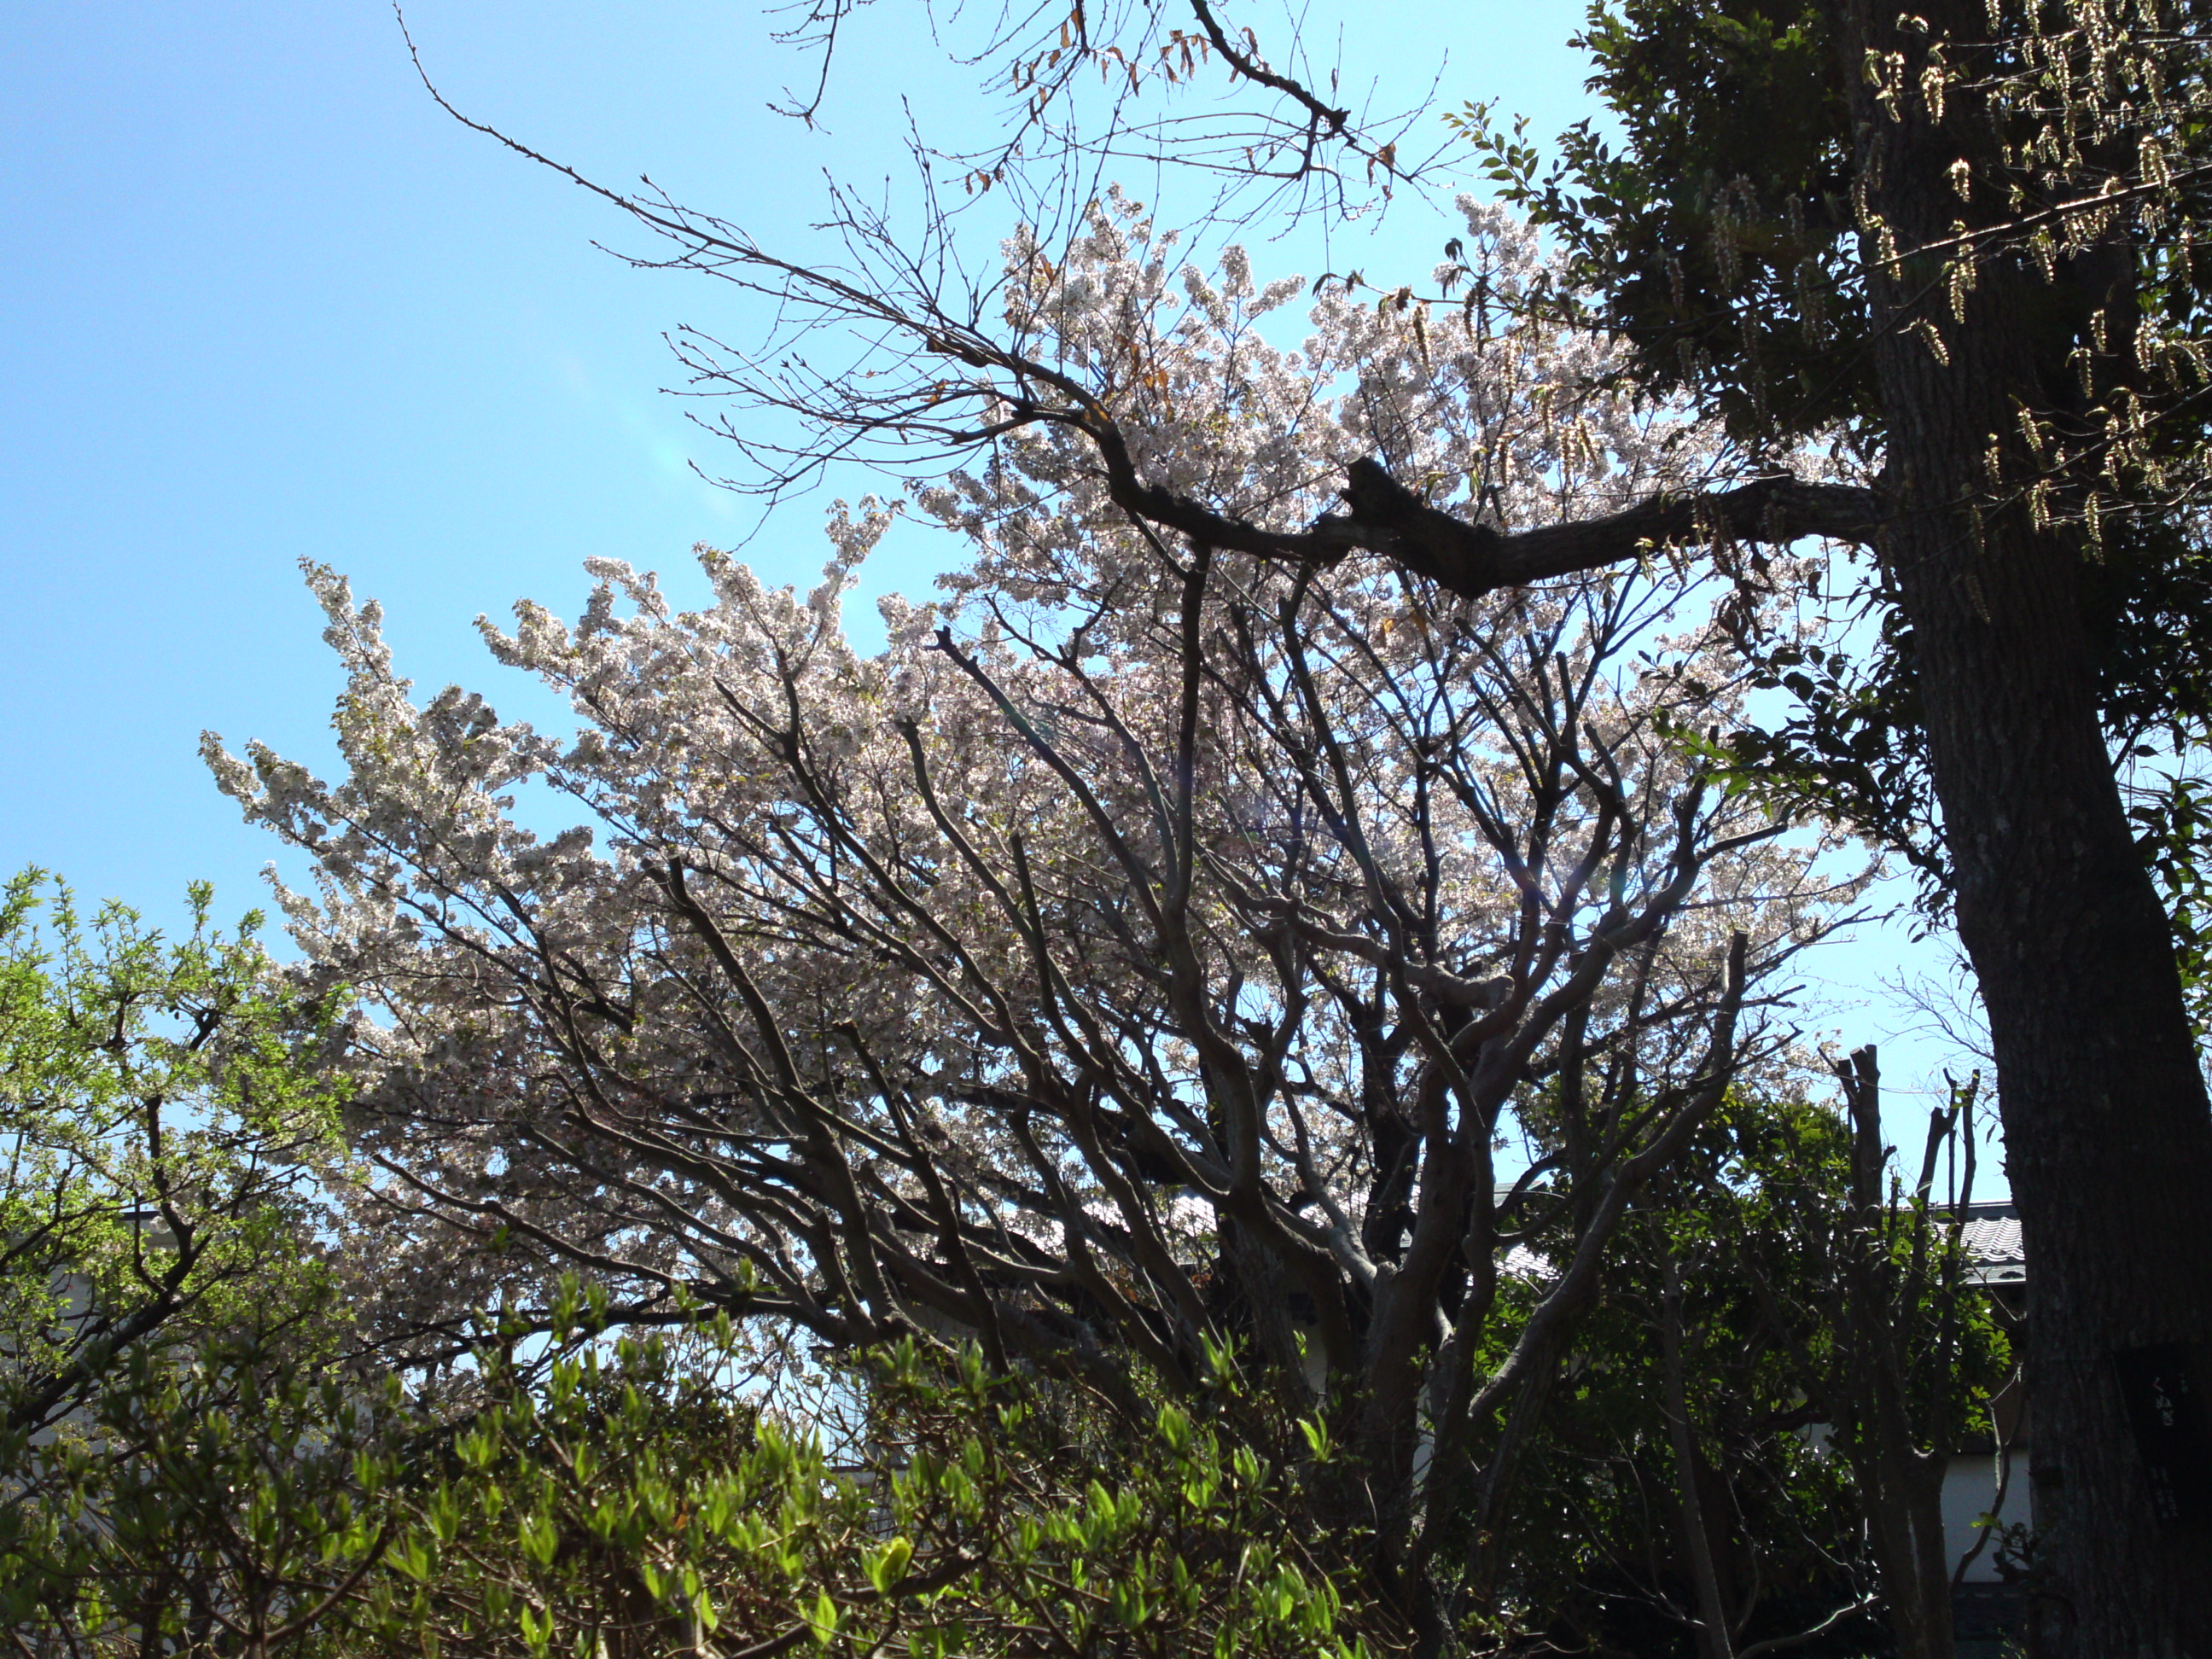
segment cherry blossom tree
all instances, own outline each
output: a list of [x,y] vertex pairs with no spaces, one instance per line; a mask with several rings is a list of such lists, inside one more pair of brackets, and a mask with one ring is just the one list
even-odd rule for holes
[[[1112,199],[1062,260],[1011,241],[1003,305],[1066,386],[1094,376],[1133,465],[1207,508],[1182,536],[1125,508],[1079,421],[1009,421],[981,463],[833,514],[825,581],[804,599],[702,549],[713,605],[675,611],[651,578],[609,562],[573,625],[528,602],[490,648],[569,698],[573,738],[510,724],[457,687],[420,704],[342,577],[309,568],[349,679],[335,721],[349,775],[328,783],[264,749],[205,750],[223,788],[316,864],[319,892],[281,894],[313,980],[346,982],[377,1012],[354,1029],[356,1144],[382,1175],[362,1208],[385,1316],[430,1344],[472,1302],[532,1303],[562,1271],[591,1273],[641,1324],[709,1308],[785,1323],[838,1350],[905,1336],[978,1342],[990,1363],[1079,1377],[1147,1422],[1146,1391],[1202,1389],[1221,1351],[1239,1346],[1313,1430],[1337,1518],[1375,1529],[1378,1583],[1430,1629],[1498,1502],[1626,1208],[1739,1076],[1788,1063],[1764,987],[1851,895],[1808,842],[1705,775],[1696,732],[1731,717],[1741,686],[1715,613],[1742,592],[1686,576],[1664,559],[1471,600],[1370,554],[1299,564],[1255,555],[1206,526],[1310,521],[1343,458],[1384,447],[1401,472],[1470,479],[1486,513],[1589,520],[1696,471],[1709,435],[1603,389],[1606,346],[1533,317],[1316,299],[1295,351],[1260,325],[1299,285],[1258,285],[1241,252],[1200,273],[1131,204]],[[839,600],[854,567],[901,512],[936,522],[970,553],[938,604],[886,603],[887,649],[864,657],[843,636]],[[1463,256],[1484,292],[1517,295],[1546,272],[1524,231],[1472,206]],[[1546,1288],[1525,1323],[1496,1324],[1498,1279],[1514,1254]],[[576,826],[544,836],[521,820],[521,787],[564,804]]]

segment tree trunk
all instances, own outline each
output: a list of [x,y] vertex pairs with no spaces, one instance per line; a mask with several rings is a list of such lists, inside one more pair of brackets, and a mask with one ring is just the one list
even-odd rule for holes
[[[1869,206],[1909,256],[1893,273],[1869,265],[1894,526],[1884,554],[1912,626],[1930,763],[1955,874],[1956,917],[1990,1015],[2011,1185],[2023,1224],[2032,1297],[2025,1376],[2032,1407],[2031,1480],[2039,1559],[2030,1585],[2031,1653],[2058,1659],[2169,1659],[2212,1653],[2212,1534],[2162,1528],[2122,1404],[2112,1355],[2132,1346],[2195,1340],[2212,1328],[2212,1122],[2162,908],[2131,838],[2099,721],[2092,657],[2075,589],[2082,548],[2069,533],[2038,526],[2024,507],[1993,501],[1987,457],[1995,439],[2014,478],[2027,472],[2016,411],[2051,405],[2037,339],[2048,331],[2051,291],[2033,268],[1989,266],[1954,320],[1937,264],[1910,258],[1912,246],[1946,239],[1964,211],[1947,173],[1954,161],[1986,155],[1991,140],[1970,98],[1954,88],[1941,124],[1909,96],[1886,112],[1862,70],[1867,51],[1902,52],[1916,73],[1928,39],[1979,40],[1988,27],[1979,3],[1929,9],[1927,38],[1896,30],[1893,7],[1844,0],[1838,33],[1855,100],[1856,168]],[[1915,322],[1938,326],[1947,363]]]
[[1665,1412],[1675,1468],[1678,1530],[1686,1567],[1691,1577],[1698,1609],[1697,1642],[1700,1659],[1735,1659],[1732,1620],[1719,1584],[1711,1533],[1699,1489],[1699,1458],[1688,1399],[1683,1347],[1685,1334],[1680,1279],[1667,1239],[1656,1222],[1649,1230],[1654,1253],[1662,1272],[1662,1348]]
[[[1891,1170],[1882,1134],[1877,1050],[1869,1044],[1836,1066],[1854,1130],[1850,1218],[1836,1243],[1841,1338],[1834,1355],[1838,1373],[1830,1391],[1844,1408],[1850,1426],[1844,1440],[1900,1659],[1954,1659],[1954,1637],[1941,1502],[1943,1465],[1939,1446],[1923,1449],[1921,1431],[1938,1440],[1944,1432],[1941,1404],[1917,1426],[1907,1380],[1925,1334],[1916,1314],[1917,1288],[1899,1281],[1893,1256],[1898,1240],[1887,1186]],[[1930,1228],[1932,1219],[1923,1212],[1912,1217],[1915,1228]],[[1955,1360],[1955,1347],[1939,1359],[1947,1367]]]

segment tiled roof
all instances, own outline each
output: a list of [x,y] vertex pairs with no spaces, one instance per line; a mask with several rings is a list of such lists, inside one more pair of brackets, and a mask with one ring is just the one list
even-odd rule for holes
[[2027,1277],[2021,1226],[2014,1207],[2008,1202],[1974,1203],[1966,1207],[1961,1241],[1970,1261],[1968,1277],[1973,1282],[1987,1285],[2024,1284]]
[[1510,1247],[1499,1269],[1501,1274],[1508,1278],[1548,1280],[1556,1276],[1557,1270],[1549,1258],[1523,1243]]

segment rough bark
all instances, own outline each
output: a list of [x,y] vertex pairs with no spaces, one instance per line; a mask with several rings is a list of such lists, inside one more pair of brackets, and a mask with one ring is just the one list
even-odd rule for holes
[[1726,490],[1657,494],[1618,513],[1505,533],[1431,507],[1370,459],[1352,462],[1342,495],[1348,512],[1323,515],[1306,532],[1287,533],[1257,527],[1139,477],[1120,434],[1109,422],[1082,422],[1097,443],[1115,504],[1141,520],[1182,533],[1208,547],[1276,559],[1333,564],[1357,549],[1382,554],[1449,591],[1472,596],[1638,559],[1666,544],[1698,545],[1720,541],[1787,542],[1808,536],[1868,543],[1877,532],[1882,510],[1875,492],[1859,486],[1804,481],[1785,474],[1769,475]]
[[[1884,551],[1914,629],[1931,770],[1955,872],[1955,914],[1990,1015],[2012,1190],[2023,1221],[2033,1299],[2026,1378],[2035,1415],[2030,1469],[2040,1561],[2031,1586],[2032,1652],[2063,1659],[2212,1654],[2212,1535],[2162,1530],[2124,1417],[2112,1356],[2130,1346],[2196,1339],[2212,1327],[2212,1234],[2203,1208],[2212,1188],[2212,1121],[2162,908],[2131,838],[2100,727],[2077,584],[2083,550],[2065,532],[2039,526],[2023,505],[1988,502],[1990,441],[2018,430],[2016,400],[2041,408],[2047,399],[2036,351],[2039,272],[2003,264],[1985,270],[1959,320],[1911,261],[1872,274],[1877,374],[1889,423],[1887,485],[1893,512]],[[1957,95],[1940,125],[1910,104],[1885,112],[1858,70],[1867,51],[1922,50],[1881,6],[1846,0],[1838,34],[1856,95],[1856,169],[1869,204],[1905,249],[1948,237],[1960,209],[1946,170],[1984,138],[1970,99]],[[1929,13],[1936,38],[1977,39],[1985,27],[1979,6]],[[1911,325],[1923,317],[1942,328],[1948,363]]]

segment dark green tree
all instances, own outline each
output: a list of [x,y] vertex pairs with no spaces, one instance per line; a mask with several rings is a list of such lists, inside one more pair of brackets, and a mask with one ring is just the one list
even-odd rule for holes
[[1890,1647],[1912,1659],[1948,1658],[1953,1575],[1939,1498],[1948,1455],[1987,1436],[1990,1396],[2014,1373],[1996,1308],[1966,1277],[1955,1200],[1972,1182],[1939,1179],[1966,1144],[1963,1102],[1937,1113],[1917,1167],[1905,1167],[1882,1143],[1873,1102],[1871,1054],[1848,1066],[1846,1112],[1800,1097],[1739,1090],[1652,1192],[1580,1335],[1509,1525],[1524,1541],[1516,1567],[1517,1599],[1548,1614],[1553,1640],[1599,1649],[1735,1659],[1781,1650],[1835,1656]]

